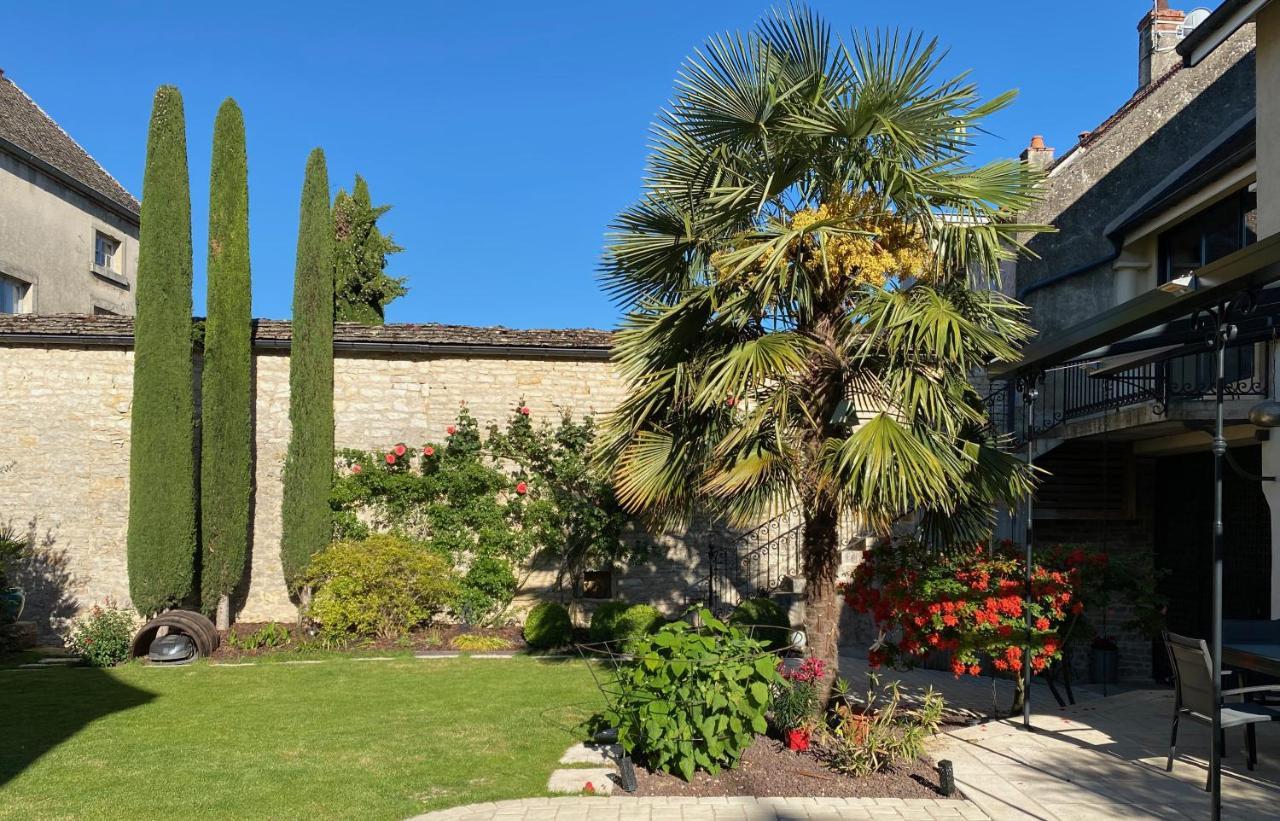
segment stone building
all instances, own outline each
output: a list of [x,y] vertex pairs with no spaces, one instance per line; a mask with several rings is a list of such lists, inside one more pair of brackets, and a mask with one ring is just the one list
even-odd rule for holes
[[140,204],[13,81],[0,70],[0,313],[70,313],[131,315],[134,311]]
[[[1059,157],[1036,136],[1022,158],[1046,171],[1041,202],[1024,220],[1056,228],[1028,242],[1036,257],[1018,261],[1014,272],[1015,294],[1030,306],[1038,337],[1019,366],[992,370],[991,410],[1021,444],[1033,436],[1037,464],[1049,471],[1034,505],[1036,542],[1088,544],[1111,555],[1147,558],[1156,569],[1171,631],[1208,638],[1210,631],[1209,577],[1213,502],[1211,434],[1215,408],[1216,362],[1202,342],[1203,330],[1190,315],[1177,316],[1149,333],[1167,345],[1154,352],[1152,339],[1096,341],[1095,330],[1155,294],[1167,301],[1196,286],[1197,271],[1215,264],[1264,265],[1244,258],[1274,256],[1267,238],[1280,231],[1280,120],[1280,9],[1275,4],[1228,1],[1215,11],[1182,12],[1159,0],[1138,24],[1138,87],[1128,101]],[[1273,487],[1232,472],[1225,478],[1227,619],[1280,619],[1278,496]],[[1226,349],[1226,436],[1231,457],[1248,473],[1277,473],[1280,442],[1248,423],[1248,409],[1276,393],[1273,337],[1280,314],[1279,291],[1265,288],[1256,295],[1258,305]],[[1120,643],[1122,676],[1134,680],[1168,675],[1163,646],[1124,627],[1133,610],[1119,601],[1093,623]],[[1036,384],[1040,393],[1028,410],[1016,385]],[[1054,358],[1045,351],[1079,351]]]

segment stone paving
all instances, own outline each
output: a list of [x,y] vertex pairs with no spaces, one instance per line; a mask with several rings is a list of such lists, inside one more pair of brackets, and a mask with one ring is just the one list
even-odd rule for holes
[[973,804],[964,801],[937,799],[802,798],[640,798],[615,796],[607,798],[537,798],[471,805],[416,816],[412,821],[580,821],[586,819],[613,821],[844,821],[852,819],[910,819],[955,821],[985,819],[986,815]]

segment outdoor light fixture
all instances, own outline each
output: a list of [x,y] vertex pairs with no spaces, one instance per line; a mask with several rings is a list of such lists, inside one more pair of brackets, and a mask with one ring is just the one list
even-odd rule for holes
[[1158,286],[1158,290],[1176,296],[1183,296],[1196,290],[1197,284],[1197,279],[1193,273],[1188,273],[1174,278]]
[[1250,410],[1248,416],[1250,423],[1261,428],[1273,428],[1280,427],[1280,402],[1273,400],[1265,400],[1253,406]]

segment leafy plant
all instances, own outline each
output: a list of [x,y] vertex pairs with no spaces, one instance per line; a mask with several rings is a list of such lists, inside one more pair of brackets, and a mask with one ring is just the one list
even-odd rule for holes
[[121,663],[128,658],[130,646],[137,624],[133,610],[117,606],[109,600],[102,605],[96,605],[87,613],[74,620],[65,638],[67,647],[94,667],[108,667]]
[[557,602],[544,601],[532,608],[526,617],[523,632],[526,643],[533,649],[551,649],[569,644],[572,638],[572,626],[570,616],[566,608]]
[[27,553],[29,549],[28,540],[15,528],[8,524],[0,525],[0,593],[12,585],[12,579],[18,563]]
[[898,763],[918,759],[925,751],[925,741],[938,729],[945,705],[941,695],[930,688],[922,697],[920,707],[913,709],[903,709],[900,682],[892,681],[881,690],[878,677],[869,673],[869,683],[864,702],[855,705],[842,698],[834,713],[834,726],[818,736],[818,753],[836,771],[859,777],[882,771]]
[[749,633],[763,642],[771,649],[778,649],[790,643],[791,627],[790,617],[778,603],[765,596],[759,596],[742,600],[729,617],[731,623],[750,628]]
[[301,580],[315,590],[309,615],[320,627],[321,633],[330,637],[373,636],[384,639],[394,639],[443,612],[458,590],[456,577],[447,560],[436,551],[401,537],[382,534],[364,540],[336,542],[315,556]]
[[699,768],[716,775],[723,767],[734,767],[756,734],[765,732],[772,688],[780,682],[776,658],[738,628],[718,620],[705,608],[698,614],[703,627],[696,630],[684,621],[671,622],[652,635],[637,639],[630,648],[634,661],[620,665],[616,672],[616,695],[613,707],[605,713],[605,720],[619,729],[619,741],[628,753],[641,756],[653,770],[678,773],[688,781]]
[[819,658],[807,658],[797,668],[789,668],[785,662],[779,662],[778,669],[783,682],[775,688],[773,699],[773,721],[778,730],[783,732],[814,727],[820,706],[816,685],[825,671],[825,663]]
[[251,633],[241,634],[231,630],[227,636],[227,644],[231,649],[246,650],[253,650],[278,647],[288,644],[291,637],[288,628],[273,622],[264,625]]
[[453,609],[465,623],[473,625],[488,625],[500,620],[516,591],[517,581],[509,562],[492,556],[481,556],[476,558],[462,579]]
[[478,634],[474,633],[464,633],[454,638],[452,644],[456,649],[466,651],[489,651],[510,649],[512,645],[510,641],[500,636]]
[[588,632],[590,640],[595,643],[601,643],[614,640],[616,624],[621,615],[629,609],[631,605],[624,601],[608,601],[597,606],[592,615]]

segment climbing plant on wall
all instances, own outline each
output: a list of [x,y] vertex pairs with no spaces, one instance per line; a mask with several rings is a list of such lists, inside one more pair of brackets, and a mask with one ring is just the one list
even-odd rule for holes
[[297,593],[311,556],[329,544],[332,530],[328,500],[333,470],[334,430],[333,389],[333,229],[324,152],[318,148],[313,150],[307,163],[302,194],[294,289],[292,336],[290,363],[290,411],[291,435],[285,463],[281,555],[285,578],[289,588]]
[[241,579],[248,550],[252,460],[251,311],[247,168],[243,115],[234,100],[225,100],[215,119],[210,184],[207,317],[202,375],[201,528],[202,541],[201,586],[203,610],[216,610],[220,629],[229,626],[229,597]]
[[127,553],[130,593],[134,607],[148,615],[180,603],[192,593],[196,544],[193,371],[191,330],[192,251],[190,201],[183,101],[177,88],[161,85],[154,98],[144,174],[137,283],[130,463],[130,497]]

